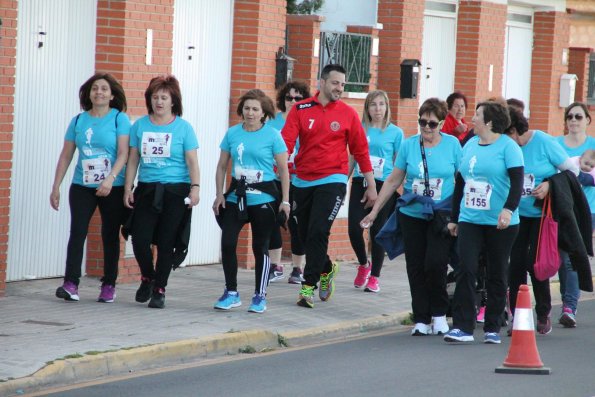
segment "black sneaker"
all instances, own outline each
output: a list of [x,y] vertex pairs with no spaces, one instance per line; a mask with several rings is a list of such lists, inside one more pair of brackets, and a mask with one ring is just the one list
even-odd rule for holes
[[141,284],[136,293],[136,294],[135,298],[136,302],[144,303],[146,302],[151,298],[153,289],[153,284],[154,284],[153,280],[150,280],[146,278],[142,277],[141,280]]
[[149,308],[157,308],[161,309],[164,308],[165,304],[165,290],[162,288],[155,288],[153,291],[150,301],[148,305]]
[[283,279],[284,278],[283,271],[283,266],[274,264],[272,264],[270,268],[269,275],[268,274],[269,282],[269,283],[279,281]]

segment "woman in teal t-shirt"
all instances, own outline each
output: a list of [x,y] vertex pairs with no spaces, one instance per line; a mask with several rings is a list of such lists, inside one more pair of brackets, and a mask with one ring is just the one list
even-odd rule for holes
[[80,278],[84,246],[90,220],[98,206],[102,222],[101,232],[104,252],[104,273],[98,302],[112,303],[116,297],[115,286],[118,273],[118,264],[120,253],[120,243],[119,230],[126,212],[122,199],[124,190],[124,170],[128,153],[130,121],[126,113],[126,98],[123,88],[114,77],[106,73],[96,73],[79,88],[80,106],[84,111],[73,118],[67,130],[62,151],[56,169],[50,200],[52,208],[57,211],[60,203],[60,186],[77,149],[78,157],[72,182],[69,192],[69,202],[71,218],[70,233],[67,251],[65,275],[63,285],[56,290],[56,297],[71,301],[79,301],[78,288]]
[[[229,310],[242,304],[237,288],[237,277],[238,265],[236,248],[240,231],[246,223],[250,223],[252,234],[252,248],[255,260],[255,286],[249,312],[262,313],[267,309],[266,293],[270,264],[268,249],[270,236],[280,214],[286,221],[290,210],[289,197],[289,176],[287,166],[287,148],[279,131],[266,124],[266,119],[274,117],[274,104],[261,90],[253,89],[244,94],[240,99],[236,113],[243,118],[243,122],[230,128],[225,135],[220,145],[220,156],[216,170],[216,198],[213,204],[214,213],[222,230],[221,240],[222,262],[225,279],[225,290],[213,307],[219,310]],[[228,166],[231,161],[232,183],[225,194],[223,188]],[[281,193],[276,187],[273,166],[276,162],[281,185]]]
[[[198,143],[193,127],[186,121],[181,118],[183,110],[181,93],[178,80],[172,75],[154,77],[145,91],[145,102],[148,115],[137,120],[131,128],[130,151],[126,176],[124,201],[126,206],[134,209],[130,232],[134,254],[141,271],[141,284],[136,293],[135,300],[141,303],[149,301],[149,308],[163,308],[165,304],[165,290],[171,270],[183,260],[184,255],[178,255],[184,245],[187,249],[192,206],[199,204],[200,174],[197,156]],[[157,246],[157,258],[154,263],[152,244]],[[133,184],[138,170],[138,185],[133,193]]]
[[445,342],[472,342],[476,316],[476,287],[479,256],[484,248],[487,258],[486,280],[487,298],[484,328],[484,343],[500,344],[501,317],[506,305],[507,277],[508,262],[512,246],[518,233],[519,223],[518,207],[522,191],[524,162],[522,152],[517,143],[503,133],[510,124],[510,117],[506,105],[495,101],[478,103],[473,121],[476,136],[468,141],[464,148],[457,176],[453,203],[452,220],[448,227],[453,235],[458,235],[458,240],[461,263],[457,278],[453,304],[453,329],[444,336]]
[[[565,124],[569,134],[557,138],[558,142],[571,158],[582,155],[586,150],[595,149],[595,139],[587,134],[587,127],[591,122],[591,118],[588,107],[584,103],[576,102],[568,106],[565,110]],[[562,260],[562,264],[559,269],[560,291],[562,298],[562,310],[558,322],[567,328],[572,328],[576,327],[576,314],[580,293],[578,275],[574,269],[567,252],[561,250],[560,253]],[[595,224],[595,186],[587,186],[583,185],[583,190],[588,201],[591,213],[591,219],[592,229]]]
[[[511,125],[505,133],[518,143],[521,148],[524,159],[524,169],[523,188],[519,208],[519,232],[511,251],[509,269],[509,297],[511,313],[515,312],[517,295],[520,285],[527,284],[527,273],[529,273],[535,301],[535,309],[537,316],[537,332],[544,335],[551,332],[552,326],[550,317],[551,305],[550,285],[549,280],[538,280],[534,274],[533,267],[535,263],[542,215],[542,210],[534,205],[536,199],[543,199],[549,191],[549,183],[544,180],[560,171],[571,170],[578,175],[578,167],[573,166],[566,153],[553,137],[540,130],[528,130],[528,123],[521,110],[515,107],[509,106],[509,111],[511,119]],[[513,324],[511,320],[507,335],[512,336]]]
[[[397,197],[396,191],[394,192],[378,215],[375,222],[370,229],[369,240],[371,247],[371,263],[368,259],[367,251],[362,229],[359,224],[362,218],[370,212],[371,208],[367,209],[361,201],[366,189],[365,179],[359,170],[359,166],[355,166],[351,186],[348,213],[348,227],[350,242],[359,262],[357,274],[354,280],[355,288],[365,288],[365,291],[376,293],[380,291],[379,279],[386,251],[374,239],[394,209]],[[365,99],[362,121],[368,140],[370,158],[373,169],[377,192],[381,190],[385,180],[392,172],[395,160],[404,136],[402,129],[391,123],[390,103],[386,91],[377,90],[369,93]],[[352,156],[350,156],[350,165],[352,170],[355,162]]]

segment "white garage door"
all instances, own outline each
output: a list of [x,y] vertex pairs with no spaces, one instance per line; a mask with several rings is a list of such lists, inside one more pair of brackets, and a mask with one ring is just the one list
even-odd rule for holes
[[61,207],[59,212],[54,212],[48,204],[56,165],[63,142],[65,130],[71,118],[79,112],[78,90],[81,84],[94,72],[95,56],[96,0],[18,0],[16,84],[15,93],[14,148],[12,175],[7,277],[8,281],[39,277],[59,276],[63,274],[69,230],[68,189],[72,176],[71,170],[65,177],[61,191]]
[[531,8],[509,7],[507,16],[505,54],[504,67],[503,94],[505,98],[516,98],[525,102],[525,115],[529,117],[529,108],[531,77],[533,38],[533,13]]
[[215,170],[219,155],[219,145],[228,127],[229,118],[231,61],[233,18],[233,0],[176,0],[174,7],[174,33],[173,72],[179,80],[181,85],[184,111],[183,117],[194,126],[200,145],[198,155],[201,172],[201,201],[193,211],[191,239],[190,246],[186,262],[190,264],[202,264],[215,263],[220,260],[220,230],[215,221],[211,208],[215,195]]

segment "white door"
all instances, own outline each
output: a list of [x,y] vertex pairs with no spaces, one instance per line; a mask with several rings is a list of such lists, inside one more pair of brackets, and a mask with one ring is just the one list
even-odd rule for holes
[[80,85],[93,74],[95,62],[96,0],[19,0],[18,6],[14,133],[7,276],[8,281],[30,278],[58,276],[64,274],[65,261],[70,219],[68,201],[68,190],[72,176],[72,168],[62,182],[60,212],[53,211],[49,205],[49,197],[59,154],[63,144],[65,130],[72,117],[80,111],[78,92]]
[[420,85],[419,104],[431,97],[446,98],[454,89],[456,43],[456,4],[431,2],[426,2],[426,9],[424,19],[422,54],[419,79]]
[[220,230],[210,209],[215,196],[215,170],[219,155],[219,145],[229,125],[229,117],[233,15],[233,0],[176,0],[174,6],[174,31],[173,72],[180,81],[182,93],[184,112],[183,117],[191,123],[195,130],[199,143],[198,158],[201,171],[201,202],[193,209],[191,238],[189,251],[186,262],[190,264],[202,264],[215,263],[220,260]]
[[516,98],[522,100],[525,104],[525,115],[529,117],[531,75],[533,40],[532,10],[515,7],[510,7],[508,11],[506,30],[505,55],[504,63],[503,94],[505,98]]

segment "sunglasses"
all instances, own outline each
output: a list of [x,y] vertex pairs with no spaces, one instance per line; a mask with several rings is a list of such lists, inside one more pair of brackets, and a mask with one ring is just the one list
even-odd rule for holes
[[431,129],[435,129],[438,127],[439,123],[440,122],[432,121],[428,121],[424,119],[420,119],[419,118],[418,123],[421,128],[425,128],[427,126],[431,127],[429,128]]
[[286,95],[285,98],[286,101],[291,102],[292,100],[299,101],[303,100],[304,99],[303,96],[296,96]]
[[584,117],[583,115],[579,114],[569,114],[566,116],[566,120],[570,121],[571,120],[574,118],[575,119],[578,121],[582,120]]

